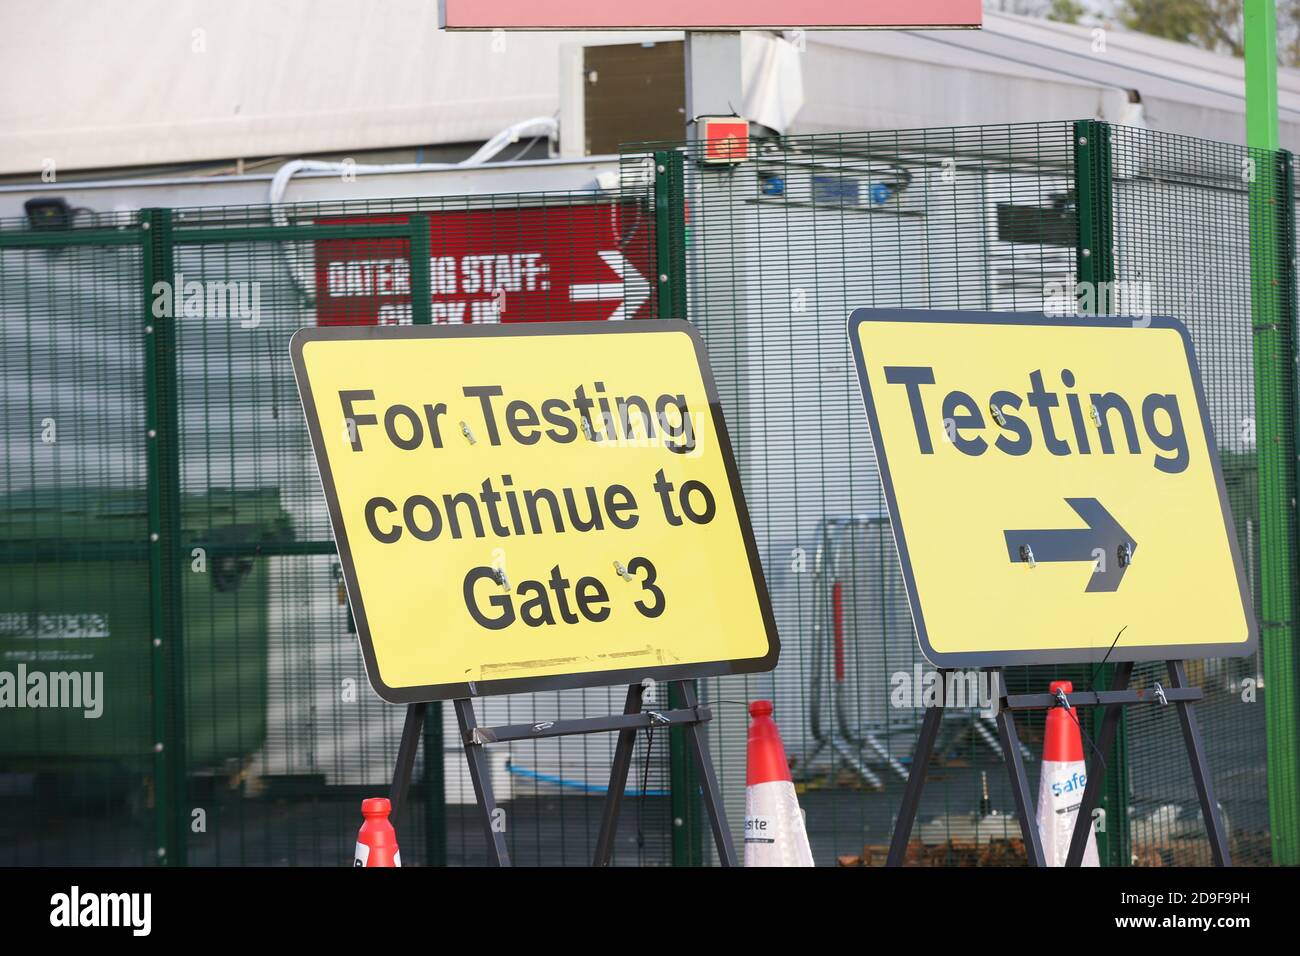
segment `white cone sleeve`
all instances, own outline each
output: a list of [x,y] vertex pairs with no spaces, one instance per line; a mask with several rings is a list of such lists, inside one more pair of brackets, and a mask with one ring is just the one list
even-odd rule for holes
[[[1040,791],[1038,802],[1038,826],[1045,859],[1048,866],[1064,866],[1087,779],[1085,763],[1081,761],[1061,762],[1044,760],[1041,765]],[[1094,830],[1090,827],[1082,865],[1096,867],[1099,863]]]
[[793,783],[786,781],[773,781],[747,786],[744,841],[745,847],[744,866],[749,867],[810,867],[814,865],[803,817]]

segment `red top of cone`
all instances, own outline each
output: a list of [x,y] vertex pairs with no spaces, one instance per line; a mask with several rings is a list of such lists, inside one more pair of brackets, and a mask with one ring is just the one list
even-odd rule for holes
[[770,700],[756,700],[751,703],[749,709],[751,720],[748,733],[747,766],[747,786],[776,781],[792,781],[782,742],[776,725],[772,718],[773,706]]
[[[1084,757],[1080,728],[1076,708],[1070,707],[1068,713],[1059,706],[1055,706],[1047,711],[1045,731],[1043,761],[1068,762],[1082,761]],[[1072,681],[1052,681],[1049,686],[1049,691],[1054,694],[1058,689],[1064,691],[1067,696],[1073,692]]]
[[359,856],[354,859],[354,865],[361,865],[357,860],[366,859],[364,865],[368,867],[392,867],[400,865],[397,858],[398,852],[398,844],[394,828],[389,819],[391,808],[390,800],[386,798],[366,798],[362,803],[363,823],[358,833],[357,842],[369,848],[368,856]]

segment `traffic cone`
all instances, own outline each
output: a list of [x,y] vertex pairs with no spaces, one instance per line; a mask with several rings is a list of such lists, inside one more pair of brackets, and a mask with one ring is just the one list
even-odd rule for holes
[[401,867],[400,853],[394,828],[389,820],[391,805],[388,798],[368,798],[362,802],[363,823],[358,834],[353,863],[353,867]]
[[814,865],[804,821],[777,726],[771,717],[773,706],[769,700],[757,700],[750,703],[749,712],[752,718],[748,733],[746,811],[744,837],[746,867],[793,867]]
[[[1047,711],[1038,803],[1038,825],[1047,866],[1064,866],[1087,779],[1080,729],[1076,709],[1055,706]],[[1090,826],[1082,866],[1099,866],[1095,834]],[[1073,690],[1071,681],[1055,681],[1048,686],[1051,694],[1061,690],[1068,696]]]

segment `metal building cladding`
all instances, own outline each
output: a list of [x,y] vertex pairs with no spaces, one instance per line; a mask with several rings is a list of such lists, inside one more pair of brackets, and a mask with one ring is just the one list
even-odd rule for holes
[[[818,861],[879,862],[922,712],[904,702],[930,669],[918,653],[843,325],[858,306],[1039,312],[1103,284],[1126,283],[1190,329],[1262,636],[1258,657],[1193,663],[1211,767],[1238,863],[1296,862],[1299,824],[1293,606],[1295,598],[1295,190],[1291,155],[1086,121],[777,138],[756,146],[747,163],[705,168],[686,144],[633,147],[624,154],[617,194],[574,192],[170,209],[91,214],[46,230],[19,219],[0,223],[0,358],[5,436],[0,474],[0,668],[61,668],[60,654],[105,674],[105,710],[95,726],[76,711],[23,710],[23,731],[0,739],[0,863],[340,864],[352,848],[359,799],[387,789],[403,715],[368,692],[288,357],[288,339],[301,326],[378,322],[384,299],[426,324],[455,299],[438,259],[496,256],[527,296],[530,267],[602,290],[569,305],[608,314],[645,295],[635,315],[689,319],[702,333],[717,382],[784,648],[775,674],[700,681],[716,715],[708,732],[732,824],[743,821],[745,710],[731,701],[773,698]],[[1109,774],[1100,855],[1110,865],[1196,863],[1209,859],[1171,713],[1155,708],[1127,717]],[[588,862],[613,742],[587,737],[494,749],[494,787],[508,815],[511,854],[518,863]],[[936,862],[1015,857],[1014,829],[992,726],[976,702],[949,718],[914,836],[916,856]],[[686,750],[672,732],[638,740],[629,805],[613,853],[617,864],[690,864],[710,860]],[[484,851],[449,709],[434,704],[400,836],[407,864],[481,862]],[[537,721],[619,711],[624,690],[594,688],[486,699],[482,722]],[[1041,690],[1058,677],[1089,687],[1090,667],[1012,668],[1015,690]],[[180,277],[205,291],[186,312],[185,289],[162,309],[157,285]],[[380,262],[384,265],[330,287],[330,262]],[[1032,760],[1042,726],[1021,719]],[[557,216],[595,228],[551,229]],[[555,302],[524,318],[554,318]]]

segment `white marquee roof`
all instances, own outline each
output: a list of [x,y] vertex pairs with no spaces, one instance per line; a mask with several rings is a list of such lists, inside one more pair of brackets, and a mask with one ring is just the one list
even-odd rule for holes
[[[437,4],[429,0],[159,0],[89,4],[79,0],[0,6],[0,174],[37,172],[48,159],[60,170],[184,164],[233,158],[346,152],[428,144],[482,141],[514,121],[557,112],[560,96],[559,45],[581,41],[628,42],[628,34],[444,34],[437,29]],[[986,12],[985,31],[810,33],[804,63],[806,104],[792,131],[803,132],[1098,117],[1118,122],[1133,121],[1127,90],[1140,91],[1145,122],[1154,128],[1239,142],[1244,138],[1242,62],[1162,40],[1111,30],[1105,53],[1094,53],[1092,30]],[[1300,150],[1300,73],[1282,72],[1283,145]]]

